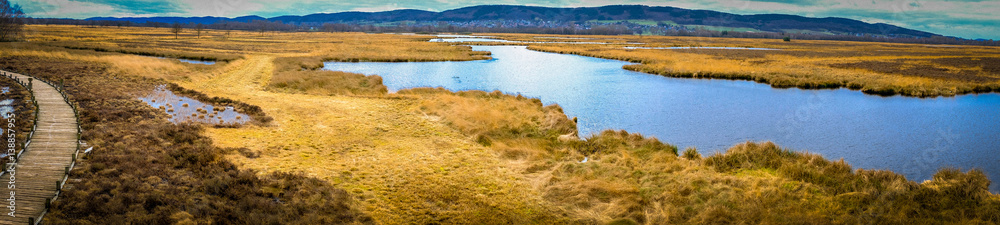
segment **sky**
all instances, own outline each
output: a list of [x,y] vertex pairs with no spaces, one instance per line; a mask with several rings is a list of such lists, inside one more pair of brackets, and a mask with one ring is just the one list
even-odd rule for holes
[[871,23],[883,23],[950,36],[974,39],[978,38],[1000,40],[1000,5],[1000,0],[847,0],[835,1],[813,0],[676,0],[662,1],[640,0],[468,0],[464,1],[444,0],[413,0],[403,1],[367,0],[172,0],[9,0],[14,3],[20,5],[28,16],[39,18],[85,18],[103,16],[124,17],[171,16],[210,16],[233,17],[252,15],[267,17],[286,15],[304,15],[316,13],[331,13],[349,11],[360,11],[369,12],[399,9],[417,9],[437,12],[469,6],[492,4],[524,5],[554,7],[588,7],[621,4],[636,4],[654,6],[671,6],[690,9],[704,9],[739,14],[779,13],[815,17],[843,17]]

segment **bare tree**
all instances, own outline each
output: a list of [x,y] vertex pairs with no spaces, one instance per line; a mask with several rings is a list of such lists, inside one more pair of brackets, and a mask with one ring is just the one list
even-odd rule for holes
[[195,30],[197,31],[197,35],[200,39],[200,35],[201,33],[204,29],[204,25],[200,23],[199,22],[196,26],[195,24]]
[[268,28],[268,24],[267,21],[261,20],[254,20],[250,23],[252,27],[256,27],[261,34],[262,35],[266,32]]
[[183,29],[181,24],[177,23],[174,23],[172,28],[171,31],[171,32],[175,34],[175,39],[177,39],[179,34],[182,30]]
[[231,31],[228,27],[229,27],[229,23],[227,21],[224,25],[223,23],[223,29],[226,30],[225,38],[228,39],[230,37]]
[[24,22],[23,20],[25,16],[19,5],[10,3],[8,0],[0,0],[0,41],[10,41],[17,40],[20,35],[22,34]]

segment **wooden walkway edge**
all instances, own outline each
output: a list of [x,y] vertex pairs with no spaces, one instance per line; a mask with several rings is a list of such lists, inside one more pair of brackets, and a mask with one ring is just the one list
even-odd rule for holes
[[[37,104],[37,119],[35,123],[35,129],[29,141],[17,157],[17,163],[15,169],[0,176],[6,188],[0,188],[0,199],[5,199],[3,212],[0,216],[0,224],[20,224],[39,223],[46,212],[49,204],[57,198],[62,187],[68,177],[68,173],[75,164],[79,148],[79,127],[75,109],[66,99],[64,94],[54,85],[34,79],[29,83],[29,76],[5,71],[0,71],[5,79],[13,78],[32,87],[31,91]],[[11,210],[9,206],[14,203],[14,216],[10,216]],[[12,190],[14,201],[10,200]],[[10,184],[14,184],[14,188],[10,188]]]

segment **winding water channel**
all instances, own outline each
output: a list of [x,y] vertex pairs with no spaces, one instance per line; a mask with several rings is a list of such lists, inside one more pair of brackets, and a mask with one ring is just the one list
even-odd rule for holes
[[928,179],[941,167],[978,168],[986,172],[993,182],[990,189],[997,192],[1000,176],[1000,94],[965,95],[954,97],[925,98],[873,96],[845,89],[825,90],[775,89],[767,85],[746,81],[671,78],[623,70],[627,62],[571,55],[531,51],[522,46],[473,46],[474,51],[492,51],[493,60],[458,62],[359,63],[327,62],[324,69],[382,76],[390,91],[416,87],[442,87],[452,90],[496,90],[540,98],[545,104],[560,104],[568,116],[579,118],[579,129],[582,137],[608,129],[621,129],[653,136],[682,148],[690,146],[697,147],[703,155],[724,151],[732,145],[746,141],[772,141],[783,147],[820,154],[831,160],[842,158],[856,168],[893,170],[917,182]]

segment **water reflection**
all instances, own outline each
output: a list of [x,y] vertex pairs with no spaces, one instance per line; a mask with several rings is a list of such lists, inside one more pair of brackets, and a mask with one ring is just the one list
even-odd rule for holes
[[186,97],[179,96],[168,90],[162,85],[155,88],[150,95],[138,98],[142,101],[153,107],[163,110],[170,116],[169,121],[175,123],[188,122],[192,122],[212,124],[242,124],[247,122],[251,119],[245,114],[236,112],[232,106],[216,107],[212,105],[203,103],[197,100]]
[[[456,43],[465,42],[487,42],[508,43],[531,44],[609,44],[604,42],[563,42],[541,41],[512,41],[500,39],[496,39],[491,36],[481,36],[459,35],[437,35],[439,38],[428,40],[431,42],[452,42]],[[546,37],[552,39],[581,39],[579,38],[568,38]],[[628,42],[627,44],[644,44],[642,43]]]
[[742,47],[633,47],[629,46],[631,47],[623,47],[626,49],[713,49],[734,50],[779,50],[781,49],[764,48]]
[[[176,59],[182,62],[187,63],[196,64],[213,65],[217,63],[214,61],[203,61],[199,60],[181,59]],[[149,56],[139,55],[139,56],[156,58],[161,59],[174,59],[172,58],[163,57],[153,56]]]
[[194,60],[182,59],[178,59],[179,61],[187,63],[198,64],[211,65],[213,65],[217,62],[211,61],[206,61]]

